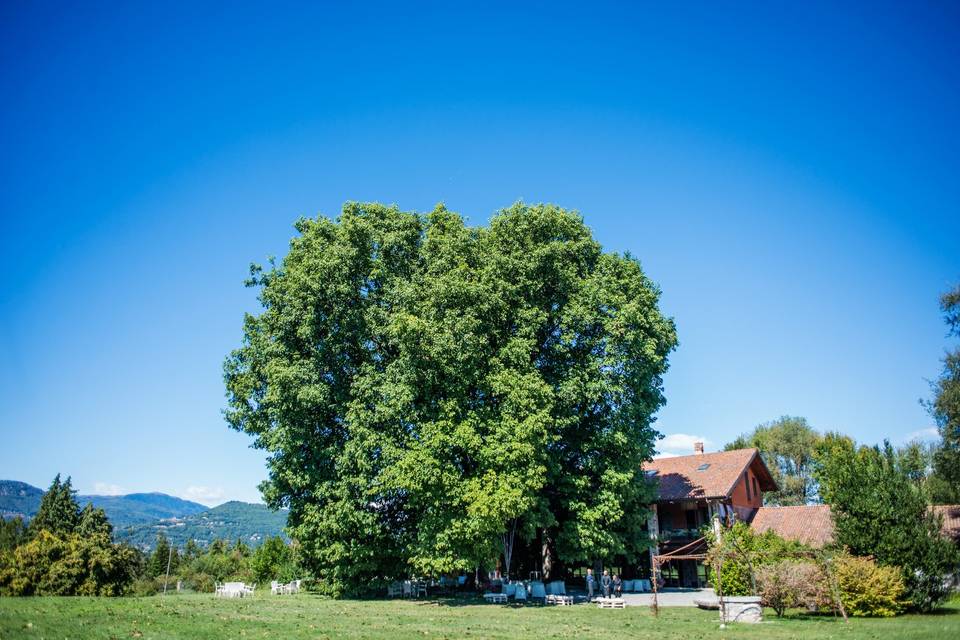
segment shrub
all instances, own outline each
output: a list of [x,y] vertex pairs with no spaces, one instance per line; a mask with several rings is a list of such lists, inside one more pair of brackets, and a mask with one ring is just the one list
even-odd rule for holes
[[906,588],[899,568],[876,565],[872,558],[863,557],[845,556],[838,559],[834,565],[841,598],[848,614],[855,616],[868,616],[889,617],[897,615],[909,604],[904,598]]
[[730,596],[755,595],[760,586],[754,584],[757,572],[764,566],[807,551],[807,547],[797,542],[785,540],[770,530],[759,535],[745,523],[740,522],[723,532],[719,545],[709,533],[710,545],[708,561],[712,567],[719,561],[722,566],[719,575],[715,571],[711,576],[712,586],[716,589],[722,588],[723,595]]
[[134,550],[124,545],[112,544],[107,534],[97,534],[83,537],[75,534],[60,536],[45,530],[39,530],[32,540],[16,548],[13,553],[7,554],[0,569],[0,594],[17,596],[30,595],[88,595],[111,596],[121,595],[132,581],[138,559]]

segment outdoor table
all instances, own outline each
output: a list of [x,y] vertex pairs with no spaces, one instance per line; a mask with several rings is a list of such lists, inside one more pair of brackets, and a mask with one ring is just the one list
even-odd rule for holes
[[599,608],[604,609],[621,609],[625,608],[625,602],[623,598],[602,597],[596,599]]
[[504,593],[485,593],[483,597],[490,603],[507,603],[507,595]]

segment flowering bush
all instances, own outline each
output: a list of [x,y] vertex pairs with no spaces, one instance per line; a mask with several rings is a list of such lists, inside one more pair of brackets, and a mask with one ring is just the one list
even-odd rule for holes
[[821,567],[812,562],[787,560],[762,566],[757,572],[756,579],[759,593],[764,605],[774,609],[778,616],[782,616],[787,608],[802,607],[812,611],[825,607],[832,608],[833,600],[830,594],[829,582]]

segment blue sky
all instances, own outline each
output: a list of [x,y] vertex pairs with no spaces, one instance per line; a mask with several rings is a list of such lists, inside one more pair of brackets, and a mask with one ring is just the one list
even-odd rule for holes
[[0,3],[0,246],[6,270],[0,284],[0,476],[46,486],[55,473],[71,474],[81,492],[160,490],[214,504],[230,498],[257,500],[264,456],[223,422],[222,360],[240,341],[242,313],[257,310],[253,293],[242,286],[250,262],[283,255],[298,215],[336,214],[345,200],[377,200],[425,211],[441,200],[479,225],[514,200],[545,201],[580,210],[606,249],[633,252],[663,290],[662,308],[677,321],[680,343],[666,381],[668,403],[659,416],[664,452],[686,453],[697,436],[715,448],[759,423],[784,414],[804,415],[819,429],[840,429],[865,442],[902,441],[933,426],[920,404],[948,343],[937,307],[937,295],[960,279],[960,76],[960,14],[955,3],[753,5],[736,8],[694,4],[666,11],[650,4],[454,3],[344,6],[319,4],[85,3]]

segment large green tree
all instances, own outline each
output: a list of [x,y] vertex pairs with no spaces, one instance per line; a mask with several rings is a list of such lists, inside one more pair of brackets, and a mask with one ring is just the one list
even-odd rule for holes
[[[939,378],[932,384],[934,396],[927,406],[936,422],[941,436],[941,444],[934,457],[934,471],[940,491],[934,497],[936,501],[955,500],[960,494],[960,346],[947,352],[943,360],[943,368]],[[948,335],[960,338],[960,285],[941,295],[940,304],[948,330]]]
[[953,543],[942,535],[940,518],[930,510],[925,492],[898,462],[897,454],[887,442],[883,447],[857,447],[849,437],[829,433],[818,449],[815,474],[820,484],[821,497],[832,507],[836,541],[856,555],[875,557],[880,564],[899,567],[902,571],[912,605],[919,610],[930,610],[950,595],[944,579],[958,569],[958,555]]
[[725,450],[753,447],[759,450],[780,489],[776,492],[767,493],[763,498],[767,504],[787,506],[803,505],[814,501],[818,494],[813,472],[813,457],[823,436],[810,426],[804,417],[783,416],[776,420],[757,426],[752,432],[742,435],[725,446]]
[[604,253],[579,215],[550,205],[516,205],[497,214],[488,227],[468,227],[460,216],[440,206],[426,215],[375,204],[347,203],[338,219],[301,219],[287,257],[269,269],[253,268],[250,284],[259,287],[263,313],[245,319],[243,345],[225,361],[229,425],[255,436],[255,446],[268,450],[269,479],[261,488],[269,505],[290,507],[289,524],[306,561],[333,592],[356,589],[376,578],[471,569],[511,552],[514,535],[544,548],[544,563],[640,554],[648,543],[641,529],[653,494],[639,469],[654,451],[653,415],[664,403],[661,380],[676,340],[674,324],[657,310],[659,292],[631,256]]

